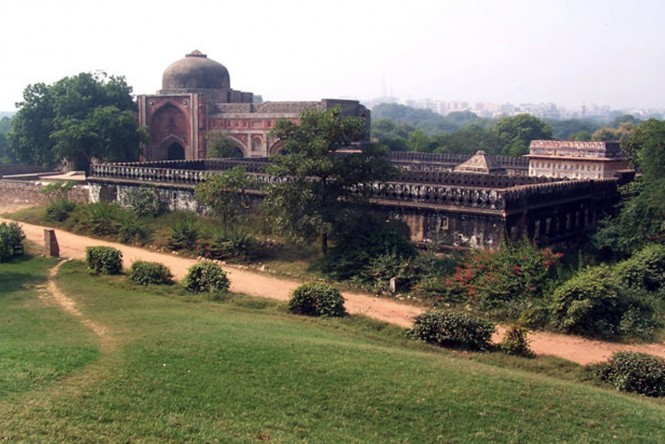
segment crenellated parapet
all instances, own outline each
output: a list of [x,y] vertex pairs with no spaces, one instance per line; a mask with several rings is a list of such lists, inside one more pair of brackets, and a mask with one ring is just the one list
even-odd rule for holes
[[554,181],[549,183],[542,183],[518,186],[507,189],[505,194],[505,198],[508,208],[517,208],[547,205],[569,199],[579,199],[583,197],[595,197],[603,199],[609,196],[613,196],[617,194],[618,179],[602,179],[597,180]]
[[452,185],[399,182],[376,183],[369,194],[371,199],[384,202],[391,201],[398,205],[402,203],[407,203],[412,206],[425,203],[429,208],[436,207],[463,207],[469,209],[496,210],[502,210],[505,206],[504,191],[496,189],[485,189],[471,188]]
[[400,174],[400,180],[408,182],[418,182],[440,184],[446,184],[473,187],[492,188],[507,188],[522,185],[553,182],[556,179],[521,176],[493,175],[466,173],[447,171],[421,171],[403,170]]

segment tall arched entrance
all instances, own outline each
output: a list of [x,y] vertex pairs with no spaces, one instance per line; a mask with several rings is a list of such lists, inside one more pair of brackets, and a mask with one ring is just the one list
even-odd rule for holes
[[173,143],[168,146],[167,153],[167,160],[185,160],[185,150],[183,146],[178,143]]

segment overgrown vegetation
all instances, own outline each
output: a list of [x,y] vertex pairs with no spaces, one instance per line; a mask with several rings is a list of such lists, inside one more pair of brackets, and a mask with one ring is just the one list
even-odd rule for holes
[[157,188],[149,186],[142,186],[135,188],[130,188],[123,197],[124,204],[128,206],[138,218],[145,217],[158,217],[167,212],[168,208]]

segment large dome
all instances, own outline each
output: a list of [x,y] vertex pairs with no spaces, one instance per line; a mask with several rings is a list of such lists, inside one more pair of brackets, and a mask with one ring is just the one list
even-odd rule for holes
[[206,57],[208,56],[196,50],[184,58],[175,62],[166,68],[163,75],[162,82],[162,90],[203,89],[230,89],[230,77],[227,69],[221,64]]

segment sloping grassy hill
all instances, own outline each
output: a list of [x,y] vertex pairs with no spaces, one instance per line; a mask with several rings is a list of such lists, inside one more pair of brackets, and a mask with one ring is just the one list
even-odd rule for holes
[[[107,337],[97,341],[112,341],[115,346],[90,354],[90,334],[71,325],[62,334],[43,338],[44,343],[78,343],[86,353],[72,365],[66,365],[68,350],[45,358],[53,367],[63,368],[55,377],[39,383],[21,383],[10,396],[0,394],[0,439],[57,442],[398,442],[665,442],[665,407],[657,401],[621,394],[582,383],[516,369],[517,366],[548,367],[547,360],[525,364],[515,358],[477,358],[432,348],[403,338],[399,330],[362,319],[327,320],[304,319],[286,314],[283,307],[273,302],[237,296],[228,301],[214,302],[188,296],[177,287],[142,289],[126,283],[123,278],[90,277],[81,263],[67,263],[61,270],[57,283],[89,319],[108,328]],[[50,317],[57,316],[63,321],[79,322],[50,310],[29,311],[23,315],[33,320],[18,327],[27,334]],[[16,298],[14,289],[0,298],[15,312],[38,302],[35,295]],[[16,373],[26,362],[1,358],[3,370]],[[15,346],[20,347],[21,333],[4,322],[0,325],[1,338],[14,331]],[[0,264],[0,279],[7,281],[5,274],[15,264]]]

